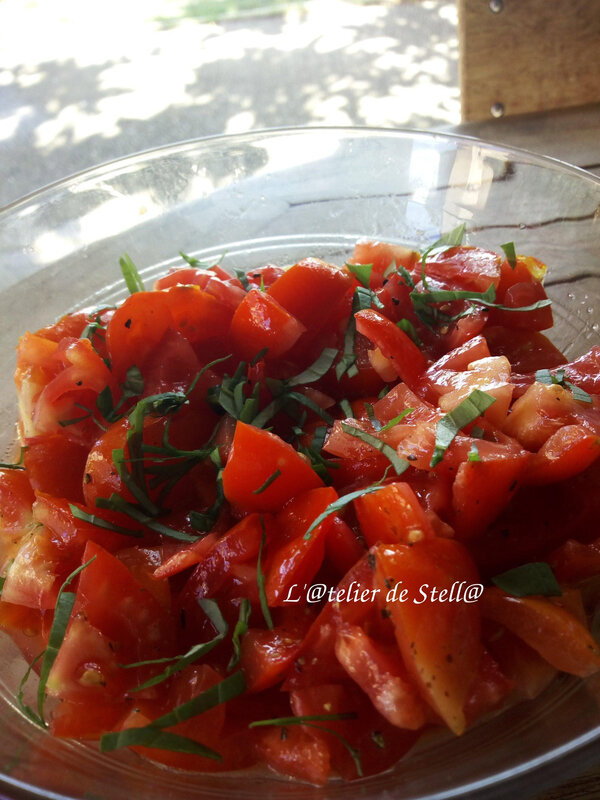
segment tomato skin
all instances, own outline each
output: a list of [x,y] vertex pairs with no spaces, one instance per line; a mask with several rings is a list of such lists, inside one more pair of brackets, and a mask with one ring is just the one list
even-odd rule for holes
[[392,265],[404,266],[411,273],[419,260],[420,254],[416,251],[404,246],[365,239],[361,239],[355,245],[350,263],[359,264],[372,264],[370,280],[370,288],[377,289],[383,285],[385,271]]
[[[424,699],[454,732],[460,734],[466,727],[464,707],[469,687],[476,674],[481,656],[480,625],[479,610],[476,605],[463,602],[438,602],[433,608],[430,596],[423,603],[389,601],[386,606],[393,622],[399,649],[408,672]],[[375,550],[377,563],[376,584],[380,590],[380,598],[387,598],[389,589],[399,584],[407,590],[411,600],[422,598],[421,587],[448,589],[457,581],[477,582],[477,573],[466,550],[456,541],[440,539],[418,541],[411,547],[404,545],[379,545]]]
[[588,676],[600,670],[600,649],[587,629],[571,614],[545,598],[537,597],[514,597],[495,587],[484,589],[481,601],[481,611],[484,616],[501,624],[521,638],[547,661],[558,670],[583,677]]
[[168,329],[174,326],[168,298],[164,292],[136,292],[128,297],[116,311],[108,324],[106,334],[106,342],[113,374],[118,384],[125,380],[127,370],[134,365],[143,370],[144,362],[147,356],[151,354],[159,344]]
[[165,295],[175,330],[183,335],[185,339],[195,346],[212,338],[221,338],[227,335],[233,314],[232,309],[195,285],[178,286],[167,289]]
[[[223,472],[223,487],[227,500],[234,505],[246,511],[278,511],[287,500],[307,490],[321,486],[323,482],[296,450],[276,435],[242,422],[238,420],[227,463]],[[281,473],[271,484],[260,493],[255,493],[278,469]],[[255,457],[260,453],[260,460]]]
[[[66,438],[60,434],[52,433],[42,435],[26,440],[26,450],[24,454],[24,464],[33,489],[49,494],[65,498],[74,502],[83,502],[83,478],[88,449],[85,445]],[[48,470],[48,463],[60,464],[60,469]]]
[[419,384],[419,380],[428,365],[425,357],[420,350],[407,335],[392,322],[374,310],[366,309],[355,314],[356,327],[358,331],[371,340],[393,364],[399,377],[413,389]]
[[561,352],[542,333],[510,327],[494,326],[488,324],[485,329],[485,339],[489,347],[490,354],[496,356],[500,355],[508,357],[514,372],[525,373],[533,372],[538,369],[553,369],[566,363],[566,359]]
[[525,482],[531,484],[540,484],[560,481],[568,479],[584,470],[594,462],[600,455],[600,442],[599,437],[589,432],[581,425],[565,425],[550,436],[542,446],[539,451],[532,456],[525,477]]
[[409,484],[398,481],[387,485],[378,491],[371,494],[363,495],[353,501],[361,529],[369,546],[380,543],[413,543],[435,535],[430,522]]
[[482,292],[488,289],[490,285],[499,286],[500,280],[502,259],[494,252],[469,246],[459,246],[445,249],[441,252],[431,254],[426,258],[425,273],[427,277],[442,282],[447,285],[457,288]]
[[[312,333],[328,325],[328,314],[323,314],[322,309],[329,309],[335,306],[350,289],[353,279],[347,272],[318,259],[308,258],[299,262],[284,272],[268,289],[268,295],[275,300]],[[314,303],[316,298],[320,299],[318,303]]]
[[364,556],[366,549],[365,544],[343,520],[335,515],[328,529],[325,541],[326,560],[334,567],[339,576],[345,575],[352,567],[358,561]]
[[387,652],[364,632],[360,626],[344,624],[337,633],[335,643],[336,657],[348,674],[370,698],[374,706],[381,715],[396,727],[417,730],[425,725],[427,718],[427,709],[414,687],[402,673],[397,651]]
[[232,342],[240,356],[247,361],[251,361],[261,350],[267,348],[266,359],[277,359],[290,350],[306,330],[304,325],[268,294],[252,288],[238,307],[231,321],[230,334]]
[[[513,327],[533,331],[540,331],[553,327],[553,318],[551,305],[540,308],[528,311],[508,311],[496,309],[492,309],[489,315],[489,321],[491,325],[500,325],[509,328]],[[509,308],[516,309],[527,307],[548,299],[546,292],[541,283],[535,282],[522,282],[513,284],[506,292],[503,299],[503,305]]]
[[288,727],[286,737],[282,740],[281,727],[268,728],[260,732],[256,745],[257,752],[261,760],[277,772],[319,786],[325,785],[330,773],[330,758],[327,746],[322,742],[317,740],[296,725]]

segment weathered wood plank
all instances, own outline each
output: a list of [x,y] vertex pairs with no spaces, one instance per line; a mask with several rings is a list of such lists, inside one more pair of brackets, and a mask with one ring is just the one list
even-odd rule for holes
[[[492,106],[501,106],[504,114],[509,115],[575,106],[600,101],[600,0],[458,0],[459,13],[460,70],[462,117],[465,121],[490,118]],[[493,8],[502,9],[494,14]]]

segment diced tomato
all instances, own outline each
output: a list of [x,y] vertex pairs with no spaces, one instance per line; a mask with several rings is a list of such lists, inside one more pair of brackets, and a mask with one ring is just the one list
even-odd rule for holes
[[[477,673],[481,656],[479,609],[476,604],[462,601],[445,602],[432,599],[431,589],[450,591],[454,586],[462,581],[468,583],[477,582],[477,573],[466,550],[458,542],[442,539],[431,539],[418,542],[411,547],[406,545],[381,545],[376,548],[376,583],[394,625],[397,642],[409,675],[424,699],[456,734],[464,731],[466,724],[464,706],[469,688]],[[410,598],[409,603],[391,599],[390,591],[406,590]]]
[[374,310],[366,310],[358,312],[355,316],[357,330],[372,341],[375,346],[379,348],[382,354],[392,362],[398,375],[413,390],[428,365],[424,355],[407,334],[390,321]]
[[299,262],[285,271],[268,289],[268,294],[300,322],[309,331],[313,333],[328,325],[328,315],[323,313],[323,308],[333,308],[348,291],[352,283],[352,276],[345,271],[318,259],[310,258]]
[[495,252],[469,246],[459,246],[445,249],[440,252],[431,254],[426,258],[425,273],[427,277],[442,282],[455,288],[482,292],[488,289],[490,285],[499,286],[502,260]]
[[245,297],[238,307],[232,319],[230,331],[232,342],[242,358],[250,361],[261,351],[267,347],[266,358],[277,359],[290,350],[307,328],[267,293],[252,289]]
[[407,678],[397,651],[388,652],[367,636],[360,626],[346,624],[337,632],[335,644],[336,656],[348,674],[370,698],[374,706],[381,715],[396,727],[416,730],[424,726],[427,720],[427,710],[417,691]]
[[228,333],[232,318],[232,309],[195,285],[173,286],[164,293],[173,322],[175,330],[182,334],[190,343],[195,345],[213,338],[222,338]]
[[383,284],[384,274],[390,266],[401,266],[411,272],[419,259],[419,252],[401,245],[386,243],[365,239],[361,239],[356,243],[350,263],[359,264],[371,264],[372,268],[370,280],[371,289],[377,289]]
[[346,574],[351,568],[365,553],[366,548],[364,543],[346,523],[337,516],[333,516],[331,524],[328,529],[325,544],[326,560],[334,566],[337,573],[341,576]]
[[483,650],[478,673],[471,687],[469,695],[465,704],[465,714],[468,724],[480,718],[485,714],[499,707],[505,700],[514,686],[514,682],[505,676],[497,663],[487,650]]
[[[51,433],[28,439],[24,457],[24,464],[31,484],[34,489],[75,502],[83,502],[83,479],[88,450],[86,446],[65,437],[57,433]],[[60,469],[48,470],[48,463],[60,464]]]
[[[495,625],[492,629],[491,635],[486,637],[487,645],[501,669],[503,674],[512,682],[518,695],[527,699],[532,699],[538,696],[556,676],[557,670],[537,652],[517,636],[501,626]],[[486,625],[490,625],[489,621],[485,621]]]
[[353,501],[361,529],[368,545],[383,543],[395,543],[410,544],[435,536],[431,524],[410,485],[399,481],[384,486],[377,492],[362,495]]
[[532,456],[524,479],[526,483],[540,484],[565,480],[572,477],[587,468],[600,454],[600,441],[597,435],[591,434],[582,425],[566,425],[550,435],[537,453]]
[[278,727],[266,729],[260,733],[256,746],[259,756],[266,764],[277,772],[318,786],[326,784],[330,771],[330,758],[328,748],[320,741],[311,736],[299,727],[295,725],[285,729],[286,733],[282,737],[282,730]]
[[[238,420],[230,453],[223,474],[223,486],[226,497],[231,504],[247,511],[275,511],[281,508],[288,499],[308,490],[323,485],[321,480],[306,460],[291,446],[276,435],[242,422]],[[265,483],[275,475],[270,485],[265,487]]]
[[485,589],[480,602],[482,615],[501,624],[521,638],[555,668],[565,672],[585,677],[600,669],[600,649],[587,629],[572,614],[546,599],[539,597],[512,597],[496,587]]
[[[490,325],[500,325],[510,328],[520,328],[532,331],[541,331],[552,327],[553,319],[551,306],[549,304],[540,308],[520,311],[518,310],[510,311],[498,309],[491,309],[489,316]],[[527,308],[548,300],[546,292],[541,283],[535,282],[516,283],[509,287],[504,295],[502,304],[506,307],[512,309]]]
[[538,332],[509,327],[494,326],[488,325],[485,330],[485,336],[491,355],[498,356],[506,356],[515,372],[522,373],[533,372],[538,369],[550,369],[558,367],[566,363],[566,359],[558,348],[554,346],[544,334]]

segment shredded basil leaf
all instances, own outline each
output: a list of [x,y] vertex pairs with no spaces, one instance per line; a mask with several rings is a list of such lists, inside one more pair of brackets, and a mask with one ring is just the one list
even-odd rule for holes
[[396,451],[390,446],[375,436],[346,423],[341,423],[342,430],[369,445],[383,454],[391,463],[397,475],[401,475],[409,466],[409,462],[399,457]]
[[337,513],[342,510],[351,502],[355,499],[364,495],[371,494],[385,487],[381,482],[378,482],[366,487],[341,496],[331,503],[326,508],[311,524],[305,533],[303,539],[309,540],[314,530],[326,519],[330,516]]
[[410,320],[403,318],[396,323],[397,327],[399,328],[410,337],[413,342],[419,347],[423,346],[422,340],[420,338],[414,326]]
[[447,233],[442,235],[421,254],[421,275],[423,286],[427,289],[427,280],[425,272],[425,268],[426,260],[432,251],[440,249],[446,249],[461,245],[464,239],[466,228],[465,222]]
[[206,598],[198,600],[199,604],[217,631],[216,637],[206,642],[200,643],[193,646],[183,655],[168,659],[161,659],[150,661],[145,661],[122,665],[125,668],[132,668],[169,661],[174,661],[164,671],[146,681],[132,690],[133,692],[142,690],[156,685],[166,680],[173,675],[206,655],[223,640],[228,631],[228,627],[215,600]]
[[480,416],[495,402],[496,398],[476,388],[454,409],[442,417],[437,423],[435,446],[430,464],[431,468],[435,467],[442,459],[446,451],[460,430],[472,422]]
[[517,262],[514,242],[507,242],[507,243],[500,245],[506,257],[508,263],[510,267],[514,270]]
[[37,655],[31,662],[28,667],[19,684],[16,696],[17,705],[28,719],[40,727],[46,727],[46,723],[29,705],[25,703],[24,696],[25,687],[29,680],[34,666],[45,655],[45,650]]
[[324,348],[315,362],[298,375],[288,379],[284,382],[286,386],[292,386],[303,385],[315,382],[324,376],[330,369],[337,355],[338,351],[334,348]]
[[340,407],[346,418],[354,418],[354,415],[352,407],[350,403],[346,398],[342,398],[338,403]]
[[344,746],[353,760],[359,777],[363,777],[364,774],[360,757],[360,751],[350,745],[350,743],[340,734],[335,730],[315,724],[320,721],[335,721],[352,719],[356,719],[357,715],[353,712],[347,712],[336,714],[308,715],[301,717],[285,717],[254,721],[248,725],[251,728],[264,727],[268,726],[285,727],[291,725],[301,725],[314,728],[325,732],[337,738]]
[[247,275],[246,271],[240,268],[234,268],[234,272],[236,276],[241,283],[245,291],[250,291],[250,284]]
[[384,432],[390,429],[399,423],[403,419],[415,410],[411,408],[406,408],[396,416],[381,427],[381,432]]
[[553,596],[562,596],[562,591],[549,564],[545,562],[532,562],[514,568],[492,578],[494,584],[507,593],[517,597],[524,597],[532,595]]
[[253,494],[257,495],[263,492],[281,475],[281,469],[276,469],[265,481],[257,490],[253,490]]
[[146,291],[144,285],[138,271],[129,255],[125,254],[119,259],[119,263],[123,277],[125,281],[130,294]]
[[73,504],[69,502],[69,507],[74,517],[100,528],[111,531],[138,538],[144,536],[143,531],[139,530],[133,530],[108,522],[102,518],[84,511]]
[[233,653],[227,667],[228,672],[232,670],[239,662],[241,655],[241,638],[247,633],[249,620],[252,609],[249,598],[243,598],[240,603],[238,620],[234,629],[232,636],[232,641]]
[[559,369],[553,375],[548,368],[535,371],[535,381],[549,385],[556,384],[568,389],[573,393],[573,398],[581,402],[592,404],[592,397],[584,390],[565,379],[565,373],[563,369]]
[[370,422],[374,430],[378,432],[382,429],[382,424],[375,416],[373,407],[371,403],[365,402],[364,405]]
[[192,542],[197,541],[199,537],[191,535],[183,531],[179,531],[166,526],[156,520],[151,516],[145,513],[134,505],[129,503],[119,495],[112,493],[109,498],[96,497],[96,507],[98,507],[120,512],[125,514],[154,532],[167,537],[181,541]]
[[246,683],[242,672],[238,671],[190,700],[176,707],[146,726],[105,734],[101,737],[100,748],[102,752],[109,752],[126,746],[139,745],[183,752],[194,752],[201,755],[219,760],[221,755],[199,743],[162,730],[197,716],[214,707],[237,697],[245,691]]
[[38,703],[38,715],[44,726],[46,726],[44,718],[44,705],[46,693],[46,686],[50,672],[64,639],[75,601],[76,594],[65,590],[78,574],[87,567],[96,559],[94,555],[90,560],[76,568],[64,581],[58,593],[53,620],[48,639],[48,644],[44,653],[41,665],[37,699]]
[[481,462],[481,459],[478,448],[475,442],[473,442],[469,451],[467,458],[468,462]]
[[353,264],[347,262],[345,265],[347,269],[351,272],[362,285],[364,287],[368,289],[370,285],[370,280],[373,264]]
[[261,564],[263,550],[266,539],[266,533],[263,516],[261,514],[260,518],[262,530],[262,535],[257,562],[257,582],[261,608],[265,622],[270,631],[274,626],[267,599],[265,589],[265,580]]

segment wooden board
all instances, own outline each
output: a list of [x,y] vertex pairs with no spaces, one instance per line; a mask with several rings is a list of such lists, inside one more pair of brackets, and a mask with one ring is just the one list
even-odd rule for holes
[[[460,69],[462,116],[464,121],[490,119],[492,107],[501,105],[505,116],[580,105],[600,101],[600,0],[458,0],[459,15]],[[491,7],[502,8],[497,14]]]

